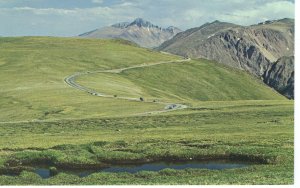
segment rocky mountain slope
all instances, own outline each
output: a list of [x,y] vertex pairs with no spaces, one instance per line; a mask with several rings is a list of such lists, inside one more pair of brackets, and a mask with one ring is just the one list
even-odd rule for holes
[[[289,92],[284,92],[276,86],[270,82],[270,78],[265,75],[273,75],[272,80],[276,79],[278,83],[285,85],[280,87],[280,88],[288,86],[286,80],[292,81],[294,76],[292,73],[293,69],[290,65],[286,66],[281,66],[285,61],[281,63],[276,61],[283,56],[294,56],[294,19],[280,19],[282,20],[268,21],[255,25],[247,26],[243,26],[217,21],[205,24],[202,26],[197,28],[193,28],[178,34],[170,40],[163,43],[158,49],[164,51],[195,58],[205,58],[219,62],[235,68],[243,69],[261,78],[268,84],[273,87],[278,91],[289,97],[293,96],[291,91],[292,87],[288,87]],[[285,74],[280,74],[281,76],[274,76],[278,70],[277,65],[280,66],[280,71]],[[273,63],[277,62],[275,67],[271,68]]]
[[274,88],[280,93],[288,97],[289,98],[294,98],[294,56],[284,57],[286,56],[279,58],[275,63],[271,63],[268,67],[263,76],[264,80],[265,83]]
[[106,27],[95,30],[79,35],[80,37],[89,38],[119,38],[127,40],[134,42],[143,47],[152,48],[157,47],[165,41],[170,39],[178,33],[182,31],[175,27],[171,26],[167,28],[162,28],[147,21],[140,18],[136,18],[132,23],[126,22],[118,23],[111,26]]

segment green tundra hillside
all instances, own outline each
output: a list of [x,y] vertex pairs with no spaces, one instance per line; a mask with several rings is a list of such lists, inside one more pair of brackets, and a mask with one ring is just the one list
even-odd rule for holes
[[79,78],[78,82],[89,87],[105,93],[114,94],[122,96],[130,96],[132,97],[143,96],[147,99],[155,99],[171,101],[206,101],[251,100],[279,100],[284,98],[272,89],[268,87],[261,81],[243,71],[228,68],[211,61],[201,59],[187,62],[173,63],[126,70],[118,74],[106,73],[98,73],[85,75]]
[[[170,61],[180,59],[180,57],[161,53],[138,47],[126,41],[118,40],[99,40],[64,38],[32,37],[22,37],[18,38],[0,38],[0,68],[1,88],[0,92],[1,102],[0,117],[2,121],[42,120],[49,119],[74,118],[97,117],[120,115],[128,115],[162,109],[162,104],[132,102],[91,96],[81,91],[70,87],[64,82],[64,78],[77,72],[104,70],[129,67],[136,65]],[[142,97],[146,99],[158,99],[162,101],[175,102],[179,101],[212,100],[216,101],[225,100],[283,99],[285,99],[258,80],[241,71],[235,71],[205,60],[192,61],[178,62],[157,65],[126,70],[118,74],[107,73],[103,74],[87,74],[78,78],[78,82],[88,87],[107,94],[129,97]]]
[[139,48],[125,41],[117,40],[99,40],[64,38],[32,37],[21,37],[19,38],[0,38],[0,107],[0,117],[1,121],[43,120],[48,119],[73,118],[94,117],[104,116],[125,115],[154,110],[163,108],[163,105],[153,104],[142,104],[135,102],[128,102],[124,100],[117,101],[109,99],[92,97],[83,92],[70,87],[64,82],[64,78],[75,73],[90,70],[102,70],[127,67],[133,65],[178,59],[178,57],[151,51],[147,49]]

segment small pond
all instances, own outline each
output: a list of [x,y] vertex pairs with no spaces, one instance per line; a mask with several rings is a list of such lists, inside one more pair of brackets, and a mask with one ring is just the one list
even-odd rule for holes
[[[241,168],[249,166],[251,164],[244,162],[236,162],[221,160],[217,161],[198,161],[176,162],[155,162],[143,164],[116,164],[106,168],[89,170],[88,169],[76,170],[66,170],[58,169],[58,173],[63,172],[63,173],[72,174],[76,175],[80,177],[85,177],[93,173],[102,172],[121,173],[119,172],[136,173],[142,171],[158,171],[169,168],[170,169],[182,170],[183,169],[202,169],[219,170],[226,169]],[[37,167],[34,172],[39,175],[43,178],[51,178],[49,167],[42,166],[44,167]]]

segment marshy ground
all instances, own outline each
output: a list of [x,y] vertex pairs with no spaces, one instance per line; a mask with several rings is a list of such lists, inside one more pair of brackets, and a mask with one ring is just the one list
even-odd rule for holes
[[230,159],[239,161],[254,162],[255,164],[242,168],[217,170],[199,169],[186,169],[182,170],[166,169],[158,172],[118,173],[100,172],[81,178],[73,174],[61,173],[48,179],[43,179],[38,175],[25,169],[17,177],[0,175],[0,183],[5,184],[26,184],[30,183],[39,184],[289,184],[293,183],[293,103],[289,101],[275,101],[245,102],[240,101],[234,104],[222,102],[218,105],[210,103],[206,103],[206,109],[200,108],[188,109],[171,114],[148,116],[120,118],[91,119],[54,122],[11,124],[1,124],[1,172],[19,170],[27,166],[47,163],[54,167],[66,169],[74,168],[81,169],[90,169],[102,167],[111,162],[118,163],[144,163],[154,160],[187,160]]

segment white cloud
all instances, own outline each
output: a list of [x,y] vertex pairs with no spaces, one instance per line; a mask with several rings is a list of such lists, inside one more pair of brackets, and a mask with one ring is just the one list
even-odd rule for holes
[[202,18],[200,17],[203,17],[203,12],[196,9],[189,9],[191,10],[187,10],[183,12],[183,19],[188,22],[193,22]]
[[92,3],[99,4],[101,4],[105,1],[103,0],[92,0]]
[[9,8],[4,9],[0,9],[2,11],[9,11],[26,12],[30,12],[37,15],[66,15],[73,14],[77,12],[76,10],[68,9],[58,9],[50,8],[42,9],[27,7],[14,7],[16,8],[8,9]]
[[[207,22],[218,20],[236,23],[243,25],[247,25],[257,23],[269,19],[277,19],[285,17],[294,18],[294,2],[283,0],[212,0],[155,0],[119,0],[111,1],[97,0],[90,0],[89,3],[94,4],[94,6],[71,8],[35,8],[27,6],[16,6],[12,8],[0,8],[0,35],[48,35],[71,36],[97,28],[124,21],[130,21],[137,17],[145,18],[155,24],[165,27],[172,25],[185,29],[193,27],[197,27]],[[0,3],[6,3],[9,1],[0,0]],[[88,1],[82,0],[83,3]],[[38,0],[30,0],[33,2]],[[10,2],[17,2],[16,0]]]
[[285,18],[286,17],[293,18],[295,13],[294,6],[294,4],[290,2],[284,1],[279,1],[277,2],[269,2],[261,6],[250,8],[246,10],[235,10],[230,13],[226,14],[225,13],[222,17],[223,20],[234,22],[240,24],[247,25],[251,24],[256,23],[259,21],[263,21],[271,19]]

